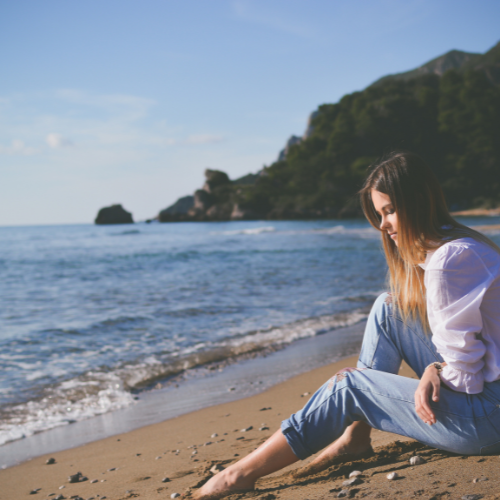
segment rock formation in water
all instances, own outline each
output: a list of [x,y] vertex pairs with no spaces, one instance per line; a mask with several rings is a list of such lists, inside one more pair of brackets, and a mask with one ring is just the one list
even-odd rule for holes
[[132,216],[132,214],[124,209],[121,204],[116,204],[111,206],[102,208],[99,211],[95,220],[95,224],[101,225],[114,224],[130,224],[134,222]]

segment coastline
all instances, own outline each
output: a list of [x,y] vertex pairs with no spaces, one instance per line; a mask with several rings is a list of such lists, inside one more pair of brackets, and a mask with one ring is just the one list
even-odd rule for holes
[[58,452],[166,420],[208,407],[233,401],[258,394],[292,377],[308,371],[313,367],[319,367],[342,359],[357,353],[360,347],[365,324],[364,320],[350,326],[334,329],[323,334],[294,341],[270,353],[261,352],[247,359],[224,365],[218,364],[205,366],[187,371],[184,378],[173,380],[163,388],[140,392],[136,404],[123,409],[96,416],[67,425],[61,426],[0,446],[0,468],[6,468],[47,453]]
[[[210,470],[215,464],[225,467],[249,453],[278,429],[281,421],[302,406],[313,391],[343,367],[355,365],[357,355],[301,374],[256,395],[206,408],[122,434],[95,441],[86,445],[42,456],[19,465],[0,471],[0,500],[23,498],[36,488],[39,498],[74,498],[119,500],[133,498],[149,499],[168,498],[173,494],[194,490],[211,476]],[[376,455],[368,459],[333,466],[323,472],[301,480],[293,480],[287,472],[305,464],[301,462],[258,481],[255,492],[228,496],[233,500],[245,498],[308,500],[337,497],[342,487],[351,470],[361,470],[363,474],[360,484],[350,490],[348,496],[358,498],[414,498],[455,499],[467,494],[479,494],[481,498],[492,500],[500,497],[493,494],[500,491],[499,456],[467,457],[457,456],[426,447],[410,439],[374,430],[373,441]],[[408,460],[414,453],[423,456],[427,462],[411,468]],[[75,484],[68,483],[68,476],[80,472],[89,479]],[[399,480],[387,481],[386,474],[398,470]],[[413,376],[408,367],[403,365],[400,375]],[[55,464],[46,465],[47,458],[55,458]]]

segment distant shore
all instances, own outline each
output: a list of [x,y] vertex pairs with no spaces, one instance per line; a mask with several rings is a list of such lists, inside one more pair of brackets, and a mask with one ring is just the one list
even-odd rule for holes
[[493,209],[487,209],[481,208],[459,211],[450,212],[452,216],[474,217],[479,216],[489,216],[493,217],[496,216],[500,216],[500,207]]

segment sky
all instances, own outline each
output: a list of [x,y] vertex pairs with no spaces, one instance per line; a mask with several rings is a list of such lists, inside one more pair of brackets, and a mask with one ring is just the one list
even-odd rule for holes
[[138,221],[145,220],[203,185],[205,168],[224,170],[232,180],[274,162],[290,135],[303,135],[309,114],[322,104],[337,102],[343,95],[362,89],[383,75],[412,69],[452,49],[483,53],[500,41],[500,3],[496,0],[273,0],[46,0],[0,1],[0,225],[23,225],[92,223],[99,208],[120,202]]

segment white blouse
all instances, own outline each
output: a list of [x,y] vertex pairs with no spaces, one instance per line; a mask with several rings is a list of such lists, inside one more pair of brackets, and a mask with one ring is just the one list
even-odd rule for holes
[[446,243],[434,251],[428,252],[424,263],[419,265],[426,270],[424,281],[427,293],[427,305],[429,324],[433,334],[432,341],[447,364],[441,374],[442,381],[453,390],[470,394],[482,393],[484,382],[492,382],[500,379],[500,255],[488,245],[470,238],[463,238]]

